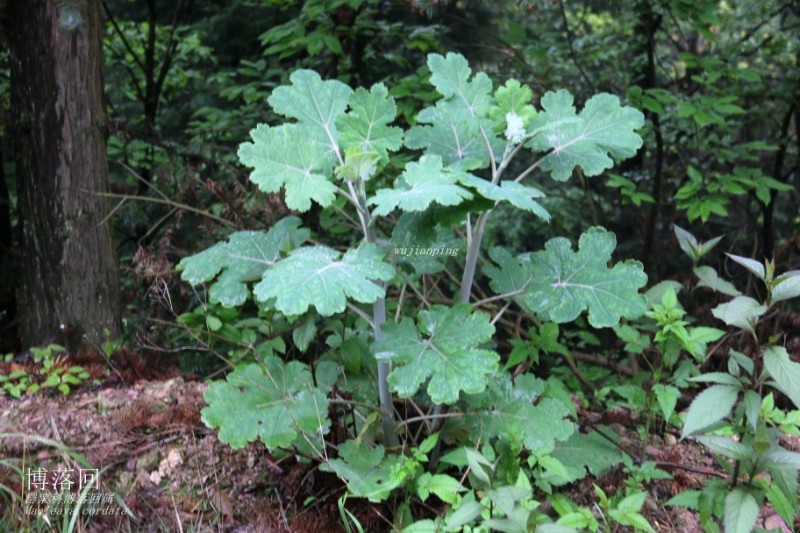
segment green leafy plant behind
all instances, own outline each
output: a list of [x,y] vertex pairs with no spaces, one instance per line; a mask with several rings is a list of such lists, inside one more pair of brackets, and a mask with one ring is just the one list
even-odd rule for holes
[[[773,393],[783,393],[796,408],[800,408],[800,363],[791,360],[784,346],[775,344],[776,339],[760,339],[759,322],[769,309],[784,301],[800,296],[800,273],[796,270],[777,275],[773,262],[767,260],[762,263],[752,259],[728,254],[729,258],[762,282],[767,290],[763,302],[739,293],[731,283],[721,279],[711,267],[694,267],[701,281],[715,280],[702,285],[733,298],[712,308],[713,315],[727,325],[749,333],[756,345],[751,356],[731,348],[728,355],[727,372],[707,372],[690,380],[711,385],[695,397],[686,414],[681,438],[693,436],[725,461],[732,461],[730,484],[708,484],[697,500],[704,529],[718,531],[719,527],[711,519],[715,505],[720,504],[725,531],[748,533],[754,529],[762,503],[767,499],[788,525],[792,524],[798,512],[798,492],[797,473],[800,468],[800,453],[788,451],[781,444],[787,430],[794,431],[791,424],[784,424],[788,415],[774,408]],[[675,228],[679,241],[690,244],[683,249],[695,263],[703,254],[698,252],[709,243],[699,244],[689,232]]]
[[[20,398],[24,394],[35,393],[43,389],[56,389],[65,395],[69,394],[72,387],[77,387],[90,378],[90,374],[82,367],[75,365],[67,367],[59,361],[59,357],[67,352],[63,346],[56,344],[51,344],[45,347],[32,347],[31,352],[34,363],[42,365],[37,374],[44,377],[41,379],[24,369],[13,370],[7,374],[0,373],[0,390],[4,391],[16,398]],[[4,357],[11,362],[11,353]]]
[[[529,88],[512,79],[497,88],[485,73],[474,74],[463,56],[430,54],[430,81],[442,97],[417,115],[416,124],[406,131],[392,125],[397,107],[383,84],[354,90],[338,80],[323,80],[314,71],[298,70],[268,98],[271,107],[288,121],[277,125],[259,125],[238,151],[241,162],[252,169],[250,179],[266,192],[284,191],[288,207],[304,213],[316,206],[361,228],[346,249],[324,244],[325,234],[311,236],[296,217],[286,217],[267,232],[237,232],[224,242],[180,262],[183,279],[195,285],[209,282],[208,301],[228,307],[254,300],[262,310],[303,326],[293,339],[304,352],[315,332],[314,317],[322,317],[323,330],[336,331],[326,342],[331,348],[310,367],[304,362],[268,357],[236,368],[225,381],[210,384],[203,419],[211,427],[220,428],[219,439],[238,447],[259,438],[271,449],[296,447],[311,454],[348,482],[351,494],[383,501],[397,488],[417,484],[418,494],[442,494],[449,481],[439,477],[422,478],[425,463],[437,464],[441,445],[433,436],[444,420],[459,417],[476,430],[455,440],[473,446],[503,437],[506,456],[528,449],[543,468],[559,469],[560,462],[550,455],[555,442],[570,438],[572,403],[547,394],[545,383],[529,374],[511,378],[492,346],[496,320],[479,309],[488,303],[507,298],[546,322],[569,322],[586,312],[593,327],[610,327],[646,312],[645,299],[638,291],[648,281],[639,262],[625,261],[609,266],[616,243],[614,235],[598,226],[581,235],[577,252],[567,238],[552,239],[539,251],[514,257],[504,249],[491,250],[492,261],[484,270],[496,295],[479,301],[472,295],[485,227],[495,205],[504,202],[546,221],[551,216],[540,202],[545,196],[541,187],[521,183],[545,176],[564,182],[577,168],[590,177],[612,167],[614,158],[631,157],[641,145],[642,114],[607,93],[592,97],[579,113],[569,92],[545,93],[537,111]],[[339,458],[329,458],[324,439],[330,428],[329,406],[349,401],[331,396],[334,385],[368,400],[351,406],[360,413],[350,441],[338,445]],[[460,281],[454,277],[452,302],[430,304],[421,290],[421,274],[444,269],[444,264],[461,269]],[[525,523],[532,508],[518,506],[529,494],[488,495],[493,505],[503,505],[506,521]],[[465,524],[478,517],[486,507],[464,503],[446,521]],[[395,405],[402,398],[421,409],[420,416],[398,420]],[[404,242],[413,250],[430,250],[425,258],[407,257],[395,244]],[[377,366],[376,389],[357,385]],[[387,298],[398,295],[394,321],[387,321]],[[414,318],[407,294],[414,292],[422,309]],[[414,459],[393,452],[403,437]],[[419,444],[420,431],[431,436]],[[459,242],[453,228],[466,237]],[[372,427],[379,417],[381,432]],[[523,169],[508,177],[511,168]]]

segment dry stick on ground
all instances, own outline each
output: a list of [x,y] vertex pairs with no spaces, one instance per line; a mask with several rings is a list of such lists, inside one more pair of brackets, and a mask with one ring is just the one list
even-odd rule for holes
[[[674,468],[709,476],[717,477],[723,479],[731,479],[728,475],[723,473],[711,470],[698,468],[667,461],[654,461],[656,467],[663,467]],[[636,456],[625,448],[618,442],[609,436],[602,430],[594,424],[590,424],[590,427],[599,435],[610,443],[616,448],[632,459],[636,465],[641,465],[645,459]]]
[[572,350],[571,352],[573,357],[577,360],[609,368],[620,374],[630,377],[635,375],[634,370],[620,363],[615,362],[601,356]]

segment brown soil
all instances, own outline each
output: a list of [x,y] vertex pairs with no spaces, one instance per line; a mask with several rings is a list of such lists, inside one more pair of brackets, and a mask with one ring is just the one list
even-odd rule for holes
[[[100,516],[81,521],[75,531],[96,532],[118,531],[255,532],[343,532],[337,502],[345,489],[337,479],[293,458],[275,459],[257,442],[237,451],[221,443],[199,418],[206,384],[178,377],[162,381],[137,380],[126,384],[118,377],[108,378],[101,387],[88,384],[66,396],[43,391],[18,400],[0,394],[0,486],[5,485],[25,499],[27,469],[40,467],[52,475],[56,470],[84,468],[61,450],[29,438],[11,437],[8,433],[43,437],[63,444],[101,470],[99,492],[118,495],[108,506],[123,516]],[[646,448],[646,459],[660,463],[675,479],[650,482],[645,514],[657,531],[701,532],[697,517],[687,510],[662,505],[677,492],[701,488],[708,477],[721,471],[698,444],[678,441],[669,433]],[[623,435],[622,446],[636,454],[642,449],[636,434],[637,419],[625,410],[616,410],[603,414],[581,411],[582,425],[609,424]],[[595,499],[592,482],[612,494],[626,479],[621,469],[614,469],[597,479],[584,479],[567,490],[566,495],[581,504],[591,506]],[[390,509],[351,499],[347,505],[367,531],[390,531]],[[759,521],[762,527],[790,531],[777,514],[766,506]],[[2,509],[4,500],[0,498],[0,516],[15,516],[20,531],[34,523],[18,505],[14,514]],[[4,459],[24,472],[22,477],[3,465]],[[800,448],[795,440],[790,447]],[[127,514],[120,501],[131,511]]]

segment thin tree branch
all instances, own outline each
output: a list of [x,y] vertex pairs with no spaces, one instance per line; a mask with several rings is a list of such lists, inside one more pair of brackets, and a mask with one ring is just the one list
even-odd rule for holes
[[593,92],[597,92],[594,84],[578,60],[573,44],[573,38],[574,38],[570,29],[563,0],[559,0],[559,5],[563,23],[571,58],[591,90]]
[[126,49],[131,55],[135,63],[139,66],[143,73],[147,72],[142,62],[129,43],[114,17],[110,11],[105,0],[103,0],[102,5],[109,20],[122,41]]

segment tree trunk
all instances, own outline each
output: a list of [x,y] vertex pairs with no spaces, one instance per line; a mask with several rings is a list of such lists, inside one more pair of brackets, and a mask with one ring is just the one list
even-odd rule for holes
[[103,99],[102,62],[102,25],[99,0],[24,0],[9,3],[10,39],[12,54],[12,103],[15,137],[17,141],[16,160],[20,238],[18,312],[22,345],[34,345],[60,337],[73,349],[80,348],[87,340],[95,342],[101,339],[105,329],[113,336],[119,336],[119,300],[118,269],[108,215],[108,199],[96,193],[107,192],[106,127]]

